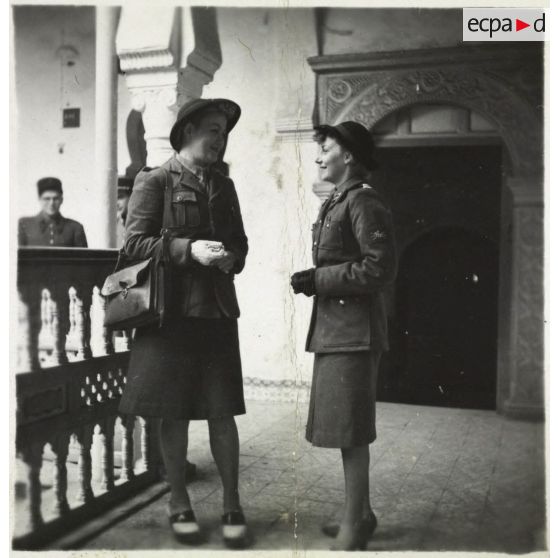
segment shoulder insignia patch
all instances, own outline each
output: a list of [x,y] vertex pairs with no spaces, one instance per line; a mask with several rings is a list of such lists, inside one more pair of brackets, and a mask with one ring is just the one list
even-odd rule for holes
[[376,230],[372,232],[370,232],[370,236],[373,241],[375,241],[382,240],[386,238],[386,231]]
[[369,185],[365,183],[362,186],[362,188],[367,189],[372,189],[372,186]]

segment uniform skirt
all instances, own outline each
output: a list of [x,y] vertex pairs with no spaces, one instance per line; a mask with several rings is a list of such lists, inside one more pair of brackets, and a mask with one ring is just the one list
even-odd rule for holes
[[343,448],[367,445],[374,441],[376,437],[375,417],[377,376],[381,350],[363,352],[327,353],[315,355],[309,410],[306,432],[306,439],[315,446],[330,448]]
[[199,420],[244,414],[245,410],[237,321],[232,319],[180,318],[160,329],[156,326],[139,329],[133,342],[126,384],[119,408],[121,413],[153,417]]

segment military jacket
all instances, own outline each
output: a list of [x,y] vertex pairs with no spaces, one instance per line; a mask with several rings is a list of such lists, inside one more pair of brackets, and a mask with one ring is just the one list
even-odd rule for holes
[[396,273],[396,254],[391,213],[387,205],[376,189],[363,182],[362,178],[353,178],[336,188],[323,204],[313,228],[313,262],[316,268],[315,277],[316,293],[306,347],[308,351],[319,353],[358,351],[388,348],[386,305],[384,291],[386,286],[394,280]]
[[[203,183],[174,156],[160,167],[141,171],[136,178],[129,203],[126,224],[124,249],[128,257],[135,260],[161,256],[162,246],[161,233],[164,209],[164,191],[166,186],[172,188],[172,224],[169,228],[172,233],[169,250],[173,270],[172,285],[172,307],[176,315],[191,317],[218,318],[236,318],[240,315],[234,284],[234,276],[243,270],[248,247],[238,200],[233,181],[215,170],[210,171],[207,184]],[[227,274],[212,266],[203,266],[191,258],[191,245],[194,240],[203,240],[221,241],[227,250],[234,253],[236,259],[233,271]]]
[[18,229],[18,242],[20,246],[39,246],[62,247],[87,247],[87,241],[83,226],[78,222],[74,220],[66,218],[61,215],[53,218],[48,216],[41,212],[37,215],[32,217],[24,217],[19,220]]

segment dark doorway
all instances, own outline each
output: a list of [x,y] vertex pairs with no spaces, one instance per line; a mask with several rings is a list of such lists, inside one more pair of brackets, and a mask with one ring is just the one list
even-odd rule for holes
[[490,241],[461,230],[440,229],[426,235],[407,248],[402,256],[396,291],[396,314],[398,318],[394,338],[394,348],[399,354],[398,386],[401,397],[408,402],[451,406],[493,408],[495,401],[495,380],[497,341],[497,298],[498,286],[497,251]]
[[397,280],[391,291],[390,312],[390,352],[384,355],[380,373],[379,399],[419,404],[495,409],[496,399],[499,241],[500,216],[501,150],[499,146],[420,147],[382,149],[378,155],[382,169],[376,176],[392,206],[400,260]]

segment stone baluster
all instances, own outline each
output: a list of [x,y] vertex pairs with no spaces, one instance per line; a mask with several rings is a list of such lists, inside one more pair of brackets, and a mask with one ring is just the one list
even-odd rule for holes
[[54,506],[54,511],[60,516],[67,514],[70,510],[67,497],[68,484],[67,471],[67,459],[69,451],[69,437],[65,435],[61,435],[51,444],[55,457],[53,467],[53,489],[55,497]]
[[121,455],[122,465],[120,479],[124,481],[128,481],[133,479],[135,475],[134,470],[134,445],[133,440],[135,417],[129,416],[124,416],[121,421],[122,433]]
[[141,468],[142,472],[151,471],[153,468],[152,442],[151,437],[151,423],[149,419],[140,418],[141,434],[141,454],[142,458],[141,463]]
[[43,447],[39,444],[33,444],[20,449],[20,454],[24,463],[27,468],[26,473],[28,486],[29,500],[29,516],[31,529],[35,530],[43,524],[43,519],[41,511],[41,488],[40,475],[42,464]]
[[90,322],[91,328],[90,345],[93,356],[103,356],[114,353],[114,351],[107,328],[103,326],[104,321],[106,304],[105,298],[101,296],[99,287],[94,286],[92,296],[92,301],[90,309]]
[[33,342],[31,331],[30,314],[28,305],[23,300],[20,293],[18,293],[18,325],[17,348],[17,357],[16,368],[17,372],[29,372],[38,368],[37,355],[37,348]]
[[126,351],[130,350],[131,346],[131,330],[123,330],[122,333],[123,339],[122,346],[124,351]]
[[52,336],[52,328],[51,324],[52,320],[51,295],[50,291],[47,289],[43,289],[41,293],[41,303],[40,307],[41,315],[41,326],[38,338],[38,348],[41,352],[53,350],[54,342]]
[[86,318],[83,309],[83,301],[77,296],[77,292],[74,287],[70,287],[69,292],[69,318],[70,326],[69,331],[66,337],[66,352],[71,352],[75,353],[73,360],[77,361],[87,359],[90,355],[89,344],[86,337]]
[[101,458],[102,477],[101,486],[102,489],[108,491],[114,488],[114,417],[108,417],[105,421],[102,427],[103,439]]
[[83,360],[89,358],[91,355],[89,344],[86,333],[87,333],[86,315],[83,308],[83,301],[77,297],[76,300],[75,316],[76,324],[76,337],[77,349],[76,360]]
[[49,308],[48,313],[50,320],[50,328],[52,341],[53,345],[51,363],[52,366],[60,365],[68,361],[67,360],[64,345],[64,341],[61,330],[59,319],[58,303],[50,298],[49,303]]
[[85,426],[77,436],[79,453],[78,462],[78,479],[79,485],[76,499],[80,502],[87,503],[93,500],[94,496],[91,485],[92,477],[92,469],[91,450],[93,434],[93,426]]
[[73,354],[75,350],[76,346],[76,321],[75,317],[76,309],[76,291],[74,287],[71,287],[68,292],[69,296],[68,317],[69,325],[69,329],[66,335],[66,346],[65,346],[67,353]]

